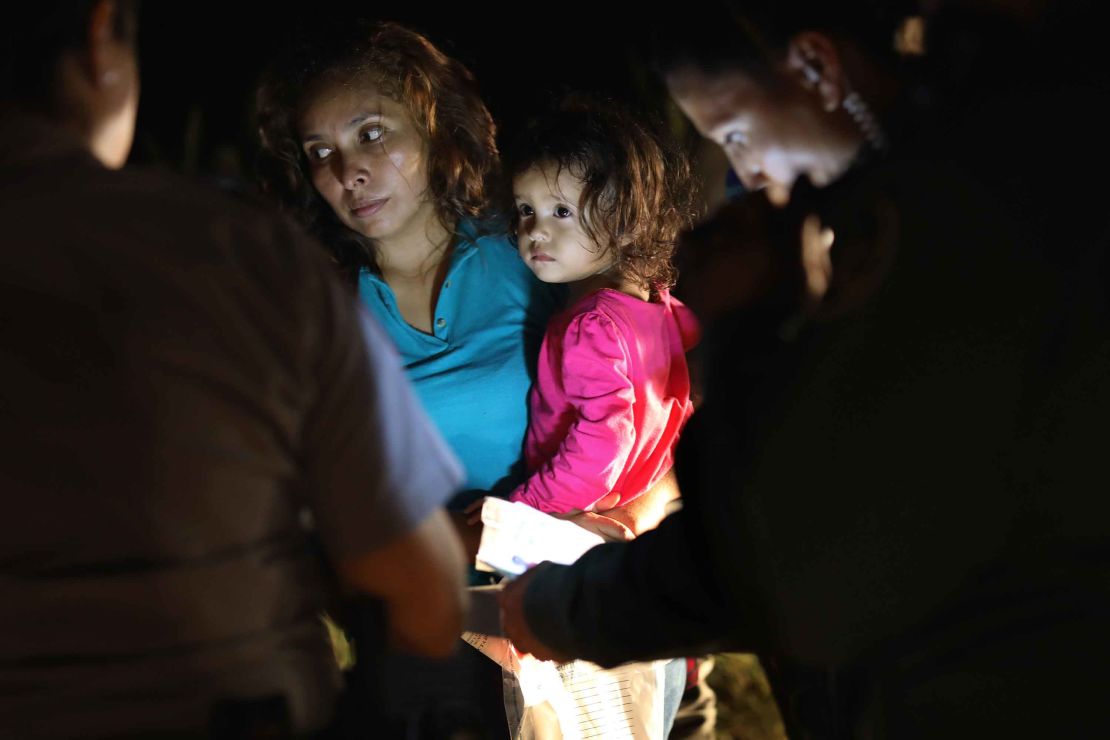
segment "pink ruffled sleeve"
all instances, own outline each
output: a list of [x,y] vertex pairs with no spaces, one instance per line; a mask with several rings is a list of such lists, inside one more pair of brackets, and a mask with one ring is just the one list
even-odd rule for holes
[[571,322],[563,336],[562,376],[565,395],[576,411],[576,417],[555,454],[535,471],[528,480],[511,495],[512,500],[521,501],[548,513],[562,513],[573,510],[585,510],[612,491],[633,448],[635,437],[633,414],[635,392],[628,374],[628,359],[624,343],[611,320],[600,313],[590,312],[577,317]]

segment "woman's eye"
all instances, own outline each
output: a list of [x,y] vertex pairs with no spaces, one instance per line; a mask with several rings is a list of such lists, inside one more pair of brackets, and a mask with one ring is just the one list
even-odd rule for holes
[[371,126],[361,132],[360,139],[363,142],[376,142],[381,139],[385,129],[381,126]]
[[311,158],[315,161],[322,161],[328,157],[333,151],[330,147],[322,146],[317,146],[310,148],[309,153]]
[[572,211],[568,207],[560,205],[561,206],[556,206],[553,212],[556,218],[568,218],[572,215]]

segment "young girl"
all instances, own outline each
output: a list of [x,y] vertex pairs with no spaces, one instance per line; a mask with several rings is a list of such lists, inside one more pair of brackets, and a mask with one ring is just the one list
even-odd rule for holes
[[667,292],[676,277],[671,261],[677,234],[691,223],[689,165],[625,112],[580,104],[563,108],[526,129],[506,161],[515,201],[515,226],[520,256],[542,282],[568,284],[571,309],[550,321],[540,353],[536,381],[530,397],[530,421],[525,443],[525,459],[530,475],[509,497],[549,513],[558,514],[627,505],[663,477],[672,466],[674,445],[692,409],[685,353],[697,340],[698,326],[691,312]]

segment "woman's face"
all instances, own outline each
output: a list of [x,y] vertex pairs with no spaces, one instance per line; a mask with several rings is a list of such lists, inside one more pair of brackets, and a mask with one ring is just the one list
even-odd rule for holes
[[387,243],[427,229],[437,216],[434,204],[428,196],[426,145],[424,136],[404,105],[382,93],[375,84],[358,77],[346,82],[325,83],[311,91],[299,117],[298,129],[315,188],[331,207],[341,222],[359,234]]
[[863,139],[840,118],[825,110],[818,95],[784,75],[774,91],[740,71],[727,71],[710,75],[690,67],[668,75],[667,84],[672,97],[702,135],[722,147],[739,179],[750,190],[766,190],[769,199],[778,204],[784,204],[796,179],[805,174],[818,187],[828,184],[848,168]]

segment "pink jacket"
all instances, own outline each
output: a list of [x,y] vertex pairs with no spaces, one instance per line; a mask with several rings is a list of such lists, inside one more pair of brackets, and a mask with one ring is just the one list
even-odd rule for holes
[[656,483],[672,466],[674,447],[692,408],[685,352],[696,343],[700,329],[691,311],[663,290],[658,302],[647,302],[612,289],[603,289],[581,300],[567,312],[555,317],[548,327],[539,356],[537,378],[530,397],[530,421],[525,443],[525,459],[531,477],[509,497],[550,513],[590,509],[594,503],[611,492],[620,492],[620,505],[634,499]]

